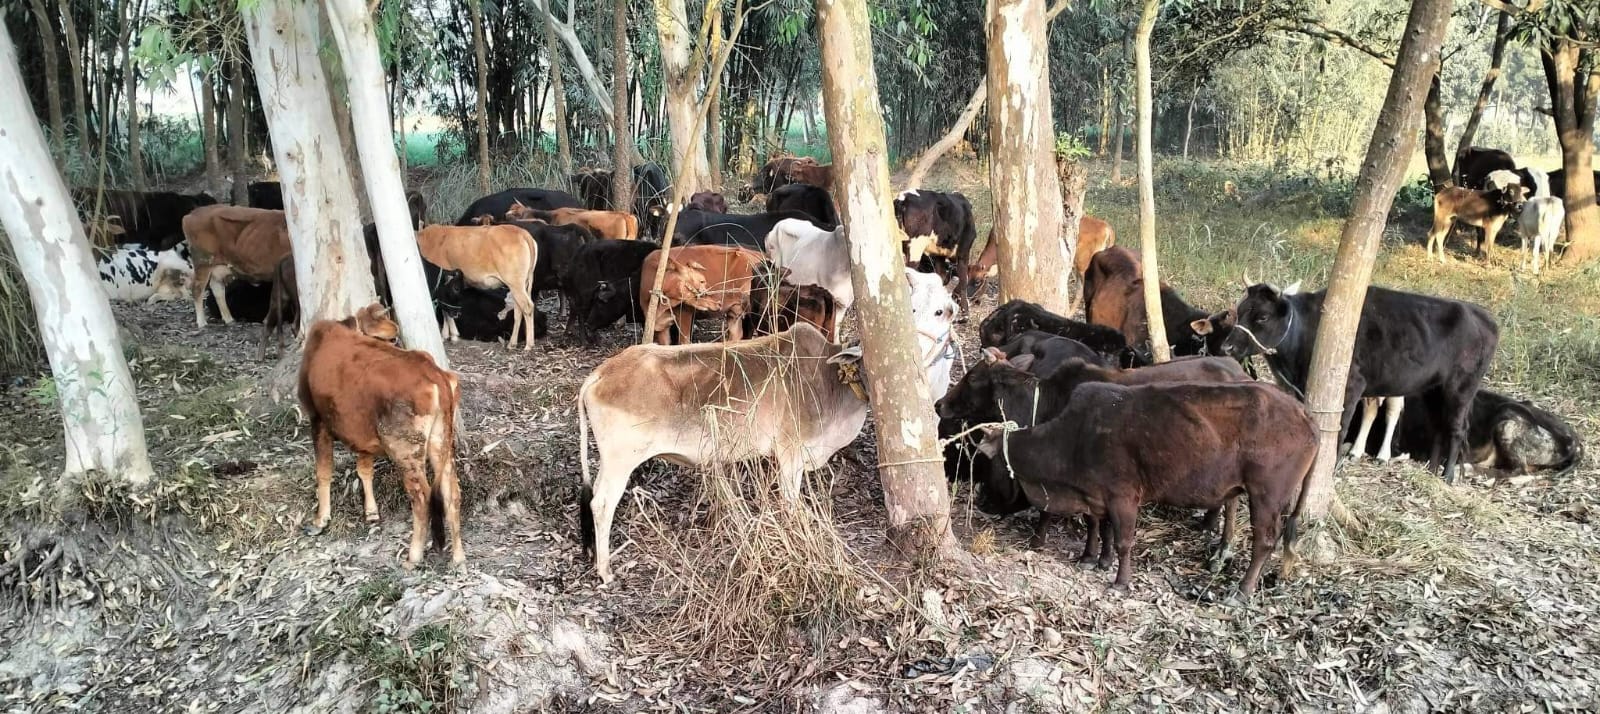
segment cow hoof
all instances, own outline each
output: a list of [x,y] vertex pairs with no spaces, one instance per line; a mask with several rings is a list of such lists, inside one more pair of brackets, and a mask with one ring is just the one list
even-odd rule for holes
[[1232,553],[1224,551],[1212,555],[1207,561],[1207,570],[1213,574],[1219,574],[1231,559]]
[[1046,539],[1043,537],[1034,537],[1029,540],[1028,547],[1032,550],[1043,550],[1046,544]]
[[1099,565],[1095,560],[1089,559],[1081,559],[1077,561],[1078,568],[1085,570],[1094,570],[1099,569]]
[[1118,582],[1114,581],[1111,585],[1109,589],[1118,593],[1127,594],[1132,590],[1129,582]]
[[365,514],[365,522],[369,524],[374,524],[378,523],[380,517],[378,512],[374,511]]
[[402,568],[407,571],[414,571],[416,567],[417,563],[409,559],[402,562]]

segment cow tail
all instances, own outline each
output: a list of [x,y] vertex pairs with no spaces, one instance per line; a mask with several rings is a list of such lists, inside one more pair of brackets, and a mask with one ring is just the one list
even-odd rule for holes
[[1300,481],[1300,489],[1293,509],[1286,520],[1283,532],[1283,541],[1286,551],[1293,553],[1293,547],[1298,537],[1299,518],[1306,501],[1310,478],[1316,463],[1316,450],[1313,451]]
[[1525,419],[1548,432],[1559,440],[1565,443],[1565,458],[1560,462],[1551,466],[1554,476],[1563,475],[1573,470],[1582,460],[1584,453],[1584,446],[1580,437],[1562,420],[1540,410],[1529,408],[1513,401],[1509,406],[1521,413]]
[[[430,451],[437,450],[429,460],[436,464],[434,477],[435,483],[430,492],[429,505],[430,529],[434,549],[442,550],[448,547],[448,535],[445,520],[445,505],[439,484],[443,469],[454,469],[455,423],[459,392],[458,382],[452,373],[444,372],[443,384],[435,383],[435,420],[432,428],[436,430],[443,429],[442,439],[436,441],[429,439],[428,447]],[[457,488],[459,491],[459,475],[457,475]]]
[[593,484],[589,458],[589,434],[586,404],[588,396],[598,380],[598,371],[589,375],[580,388],[577,399],[577,408],[580,445],[580,464],[582,481],[577,500],[577,506],[580,528],[580,537],[583,549],[587,554],[594,548],[596,533],[595,523],[592,509],[590,504],[593,499]]

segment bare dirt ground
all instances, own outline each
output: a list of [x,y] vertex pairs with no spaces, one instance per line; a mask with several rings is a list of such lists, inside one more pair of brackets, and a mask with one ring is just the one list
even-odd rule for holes
[[[1225,602],[1245,565],[1240,559],[1215,576],[1206,570],[1197,513],[1147,510],[1140,524],[1132,591],[1109,591],[1110,573],[1077,568],[1081,528],[1057,529],[1045,551],[1027,548],[1033,518],[992,519],[972,509],[962,488],[956,494],[956,532],[971,561],[918,571],[882,549],[882,506],[871,429],[808,484],[814,507],[840,536],[812,573],[778,575],[725,556],[726,525],[695,472],[653,462],[640,470],[617,518],[617,583],[601,588],[577,542],[578,445],[573,404],[578,383],[598,362],[637,340],[631,327],[614,327],[594,350],[565,342],[560,319],[531,355],[477,342],[449,346],[453,367],[462,373],[465,428],[460,449],[468,567],[450,573],[437,553],[414,573],[398,567],[409,528],[401,489],[379,466],[380,525],[364,525],[351,459],[341,451],[331,530],[314,539],[299,533],[314,506],[310,440],[288,401],[274,402],[270,365],[254,360],[258,325],[212,326],[197,334],[186,305],[117,306],[131,334],[134,370],[162,486],[140,501],[107,497],[81,522],[39,522],[61,451],[56,414],[40,382],[0,388],[0,509],[11,526],[6,558],[27,539],[56,538],[66,555],[0,581],[0,704],[11,711],[620,711],[1039,712],[1105,710],[1242,711],[1491,711],[1590,710],[1600,707],[1600,575],[1591,513],[1597,470],[1586,464],[1567,476],[1500,481],[1478,474],[1449,486],[1407,462],[1346,467],[1338,489],[1365,528],[1340,534],[1340,558],[1274,579],[1246,606]],[[754,580],[790,582],[804,576],[824,598],[791,598]],[[994,307],[991,295],[960,329],[967,359],[976,354],[976,319]],[[716,599],[728,591],[760,594],[757,602]],[[1585,410],[1578,431],[1593,434]]]

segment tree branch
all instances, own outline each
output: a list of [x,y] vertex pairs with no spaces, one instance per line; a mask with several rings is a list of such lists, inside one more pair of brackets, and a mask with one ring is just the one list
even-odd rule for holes
[[1339,30],[1328,27],[1317,20],[1302,17],[1299,25],[1283,25],[1281,29],[1319,39],[1337,45],[1345,46],[1371,56],[1392,69],[1396,66],[1392,55],[1381,52],[1355,37]]

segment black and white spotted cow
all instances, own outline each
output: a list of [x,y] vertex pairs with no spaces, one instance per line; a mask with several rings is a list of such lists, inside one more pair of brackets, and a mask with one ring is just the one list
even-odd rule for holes
[[137,245],[122,245],[110,254],[96,258],[102,287],[111,300],[133,302],[157,302],[187,297],[189,285],[193,272],[187,244],[182,242],[173,248],[161,252]]

